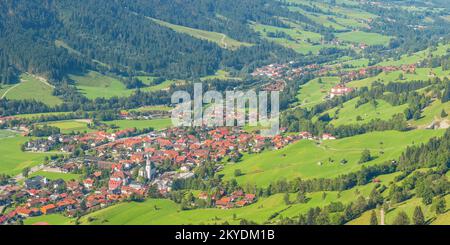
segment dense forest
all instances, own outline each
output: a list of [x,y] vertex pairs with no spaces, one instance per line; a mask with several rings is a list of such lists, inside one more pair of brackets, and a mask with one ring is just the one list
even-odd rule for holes
[[[148,74],[170,78],[190,78],[213,74],[217,70],[224,67],[247,72],[258,66],[272,62],[281,62],[295,59],[307,62],[325,62],[336,57],[336,50],[323,50],[318,55],[300,55],[292,50],[270,42],[250,27],[251,22],[280,27],[290,27],[283,18],[303,24],[305,29],[319,33],[327,40],[331,40],[337,30],[314,21],[297,11],[291,11],[286,6],[299,6],[313,12],[321,13],[326,11],[298,4],[268,0],[193,0],[185,1],[135,0],[131,1],[105,0],[58,1],[52,0],[7,0],[0,2],[0,82],[5,83],[17,83],[20,72],[29,72],[47,77],[52,82],[64,81],[67,74],[87,70],[108,71],[119,75],[130,76],[137,74]],[[426,48],[429,43],[434,42],[447,30],[447,23],[432,12],[418,14],[395,8],[393,9],[363,5],[364,10],[382,17],[372,20],[371,31],[394,37],[391,41],[389,48],[373,46],[365,51],[365,55],[377,59],[387,54],[394,56],[400,53],[415,51]],[[153,21],[148,18],[155,18],[171,23],[203,30],[219,32],[237,40],[253,44],[234,50],[228,50],[215,43],[200,39],[172,30]],[[421,32],[414,27],[419,23],[423,24],[425,17],[433,18],[433,23]],[[337,56],[343,56],[348,54],[337,52]]]
[[[67,73],[81,71],[87,68],[102,71],[108,71],[125,76],[141,72],[160,76],[182,78],[196,77],[212,74],[222,65],[240,69],[253,63],[266,63],[271,61],[286,60],[296,57],[295,52],[274,44],[270,44],[259,39],[257,34],[245,24],[249,21],[247,14],[251,12],[259,16],[252,16],[254,20],[269,22],[274,21],[273,13],[253,10],[264,6],[263,1],[247,1],[247,5],[239,1],[226,1],[228,7],[234,5],[242,10],[235,12],[225,7],[225,1],[210,1],[208,5],[200,1],[177,1],[177,5],[172,6],[167,0],[156,4],[151,1],[111,1],[101,0],[65,1],[9,0],[0,2],[0,63],[1,79],[3,83],[16,83],[19,70],[43,75],[53,81],[62,81]],[[175,23],[188,24],[207,30],[220,30],[239,40],[248,41],[256,44],[249,47],[243,47],[236,51],[222,49],[216,44],[173,31],[152,21],[146,17],[168,18],[155,13],[165,13],[169,16],[177,16],[185,22],[170,18]],[[221,9],[228,9],[224,15],[230,15],[226,21],[216,18],[212,22],[208,16],[217,12],[205,9],[205,13],[210,11],[209,15],[198,15],[185,11],[180,15],[180,9],[186,10],[185,5],[189,2],[190,7],[202,12],[205,6],[212,6]]]

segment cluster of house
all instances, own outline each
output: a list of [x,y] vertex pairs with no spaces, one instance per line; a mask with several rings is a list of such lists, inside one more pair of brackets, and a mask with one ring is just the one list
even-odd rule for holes
[[379,74],[381,72],[386,72],[386,73],[398,71],[402,71],[405,73],[413,74],[416,70],[416,65],[414,64],[405,65],[407,64],[399,66],[374,66],[363,68],[360,69],[355,71],[351,71],[341,74],[343,81],[350,81],[362,79],[371,76]]
[[170,116],[170,111],[158,110],[151,110],[147,111],[141,111],[143,112],[137,111],[121,111],[118,116],[122,119],[127,120],[145,120],[162,118],[166,118]]
[[289,65],[287,64],[278,64],[274,63],[266,66],[255,69],[255,70],[251,75],[255,77],[258,76],[266,77],[271,78],[279,78],[283,77],[286,71],[289,67]]
[[[0,224],[11,224],[28,217],[44,215],[55,213],[61,213],[69,217],[73,217],[78,213],[84,213],[100,209],[118,201],[128,198],[133,195],[145,197],[147,193],[148,187],[141,183],[127,179],[127,174],[115,166],[110,170],[108,187],[100,186],[96,187],[95,183],[99,181],[104,177],[101,171],[96,171],[87,178],[83,179],[82,181],[76,180],[65,181],[61,179],[51,180],[41,176],[36,176],[25,180],[25,188],[16,184],[10,184],[0,187],[0,206],[7,206],[11,204],[15,208],[0,216]],[[119,184],[114,182],[124,182]]]
[[307,131],[303,131],[299,133],[299,135],[300,139],[317,140],[334,140],[337,138],[331,134],[327,133],[323,133],[319,138],[319,136],[315,136],[311,133]]
[[17,118],[13,116],[6,116],[4,117],[0,117],[0,124],[2,124],[12,120],[14,120]]
[[223,191],[219,191],[221,192],[214,194],[216,195],[209,195],[209,194],[205,192],[201,192],[198,196],[199,199],[201,199],[205,200],[209,198],[213,201],[214,206],[223,209],[228,209],[238,207],[242,207],[255,202],[256,200],[256,196],[255,194],[245,193],[241,190],[238,190],[228,194]]
[[[193,168],[208,161],[218,162],[245,152],[252,153],[261,151],[267,148],[279,149],[296,140],[304,138],[300,135],[278,135],[274,137],[264,137],[256,133],[248,133],[236,127],[223,127],[217,128],[204,126],[195,128],[170,128],[165,130],[127,138],[109,139],[113,135],[102,132],[91,133],[86,135],[74,136],[76,140],[72,138],[68,142],[84,142],[88,145],[96,145],[90,149],[96,151],[94,156],[86,156],[75,158],[53,160],[47,167],[53,171],[64,173],[81,173],[83,167],[90,170],[83,179],[67,181],[60,179],[50,181],[43,177],[37,176],[27,179],[24,184],[25,188],[17,184],[2,186],[0,194],[0,206],[13,206],[14,210],[1,217],[3,223],[11,223],[27,217],[59,212],[72,216],[101,208],[134,195],[145,197],[150,187],[154,187],[163,195],[171,191],[171,186],[174,180],[191,178],[194,174]],[[243,206],[255,201],[255,195],[237,192],[227,195],[218,196],[215,202],[217,207],[226,208]],[[42,139],[50,141],[65,141],[65,136],[61,136]],[[160,167],[170,165],[170,170]],[[101,144],[92,144],[92,140]]]
[[102,131],[98,131],[84,134],[76,135],[67,135],[57,134],[49,136],[46,138],[40,138],[29,141],[24,144],[24,151],[41,152],[47,152],[52,150],[56,150],[64,152],[72,152],[79,143],[84,144],[93,147],[131,135],[136,131],[133,127],[129,129],[120,130],[113,133],[109,133]]
[[24,150],[26,151],[39,152],[47,152],[52,150],[57,149],[64,152],[71,152],[73,149],[70,147],[68,147],[68,143],[69,143],[73,140],[72,136],[56,134],[57,135],[53,135],[46,137],[48,138],[40,138],[26,142],[24,145]]
[[283,91],[286,85],[286,82],[284,80],[280,79],[273,81],[263,86],[262,90],[267,91]]
[[354,89],[350,87],[347,87],[345,84],[341,83],[332,88],[329,94],[329,98],[331,98],[331,99],[337,96],[340,96],[345,95],[353,91]]

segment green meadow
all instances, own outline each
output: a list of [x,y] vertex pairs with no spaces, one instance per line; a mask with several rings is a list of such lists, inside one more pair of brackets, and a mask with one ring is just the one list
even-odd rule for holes
[[[413,215],[415,207],[420,206],[424,214],[426,221],[431,224],[438,225],[448,224],[450,221],[450,212],[448,211],[444,214],[437,216],[433,210],[432,211],[431,205],[424,205],[421,198],[414,197],[405,201],[394,205],[386,212],[385,217],[385,224],[392,224],[395,219],[400,211],[406,212],[411,220],[412,220]],[[372,210],[369,210],[364,213],[358,218],[348,223],[350,225],[366,225],[370,224],[370,218]],[[378,221],[381,219],[379,210],[375,210],[377,215]],[[450,195],[446,195],[445,198],[448,204],[450,200]]]
[[318,14],[309,12],[306,11],[301,8],[297,7],[288,7],[289,10],[293,11],[298,12],[304,15],[315,22],[320,24],[326,27],[329,27],[334,29],[338,31],[342,31],[347,30],[346,26],[339,24],[334,18],[333,20],[333,16],[327,15]]
[[[285,47],[290,48],[297,52],[302,54],[306,54],[310,52],[315,53],[319,52],[322,48],[327,47],[334,47],[334,45],[324,45],[320,44],[321,38],[323,36],[317,33],[304,30],[301,26],[292,22],[284,21],[292,27],[288,28],[284,28],[254,23],[251,25],[255,31],[259,32],[264,38],[268,40],[281,45]],[[278,32],[283,33],[291,38],[284,38],[273,37],[269,36],[269,33],[275,33]]]
[[51,153],[38,153],[22,152],[21,149],[22,144],[30,139],[25,137],[19,136],[14,137],[0,138],[0,156],[2,156],[0,162],[0,173],[6,174],[13,175],[19,174],[25,167],[29,167],[37,165],[41,163],[45,157],[51,155]]
[[358,44],[360,43],[364,43],[368,45],[387,45],[389,42],[391,38],[377,33],[372,33],[361,31],[354,31],[350,32],[345,32],[336,34],[336,37],[341,40],[349,42]]
[[46,215],[38,216],[34,217],[30,217],[24,220],[24,224],[27,225],[31,225],[35,224],[44,223],[51,225],[74,225],[75,223],[73,219],[64,216],[60,214],[50,214]]
[[447,53],[448,48],[450,48],[450,44],[441,44],[434,48],[433,49],[429,48],[412,54],[405,54],[400,57],[400,59],[389,59],[381,62],[376,65],[383,66],[394,65],[413,64],[418,62],[426,58],[430,55],[434,56],[438,56],[443,55]]
[[169,28],[175,31],[179,32],[184,33],[191,36],[196,38],[205,40],[216,43],[223,48],[235,50],[242,46],[251,46],[252,44],[244,42],[241,42],[237,40],[233,39],[222,33],[202,30],[188,27],[179,25],[172,24],[164,21],[152,18],[148,18],[161,25]]
[[[440,115],[442,110],[445,110],[449,115],[450,109],[450,102],[443,103],[442,104],[440,100],[435,100],[428,106],[424,109],[423,110],[421,114],[422,116],[421,118],[415,121],[411,121],[411,123],[415,126],[427,126],[433,122],[433,120],[438,119],[436,120],[441,120]],[[449,116],[443,119],[447,119],[450,120]]]
[[[333,178],[343,174],[358,171],[363,165],[358,164],[362,151],[366,149],[370,150],[374,159],[364,165],[370,165],[379,164],[397,158],[408,145],[417,144],[425,142],[432,137],[443,135],[444,130],[414,130],[406,132],[391,131],[375,132],[341,139],[325,141],[320,144],[314,141],[306,140],[302,140],[279,150],[266,151],[260,154],[252,154],[244,156],[242,161],[234,164],[226,164],[223,170],[218,173],[224,175],[224,179],[229,180],[234,178],[241,184],[249,183],[261,186],[267,186],[268,184],[281,178],[289,180],[299,177],[304,179],[311,178]],[[236,169],[240,169],[243,175],[238,177],[233,176]],[[348,161],[344,165],[340,162],[344,159]]]
[[65,173],[51,172],[42,171],[38,171],[31,174],[30,173],[30,177],[37,176],[41,176],[45,177],[50,180],[53,180],[62,179],[66,181],[72,180],[76,180],[80,179],[80,174]]
[[[387,102],[383,100],[376,100],[377,104],[367,103],[355,108],[356,103],[360,98],[358,97],[344,103],[342,108],[334,108],[321,114],[323,115],[328,113],[331,118],[334,118],[331,122],[333,125],[338,126],[346,124],[361,124],[370,122],[373,119],[378,119],[387,120],[391,118],[394,114],[402,113],[409,106],[406,104],[398,106],[392,106]],[[358,115],[360,118],[359,122],[357,119]]]
[[134,128],[141,129],[145,128],[152,127],[156,130],[164,129],[165,128],[169,127],[173,124],[172,123],[170,118],[162,118],[164,119],[160,119],[138,120],[121,120],[105,121],[104,123],[108,124],[109,125],[114,125],[121,129]]
[[356,88],[365,86],[369,87],[375,81],[384,83],[393,82],[407,82],[415,80],[427,80],[434,77],[434,76],[439,77],[450,76],[450,71],[443,71],[441,67],[431,69],[429,68],[417,68],[415,74],[409,73],[405,73],[401,71],[396,71],[385,73],[387,72],[382,72],[376,76],[370,77],[364,79],[352,81],[346,84],[351,87],[356,87]]
[[201,81],[204,81],[216,79],[222,80],[233,79],[240,79],[239,77],[235,77],[231,76],[229,72],[224,70],[217,70],[215,74],[213,75],[205,76],[200,78]]
[[324,101],[325,96],[330,92],[331,88],[338,84],[341,80],[337,77],[323,77],[321,78],[316,78],[301,86],[298,93],[297,98],[301,106],[304,106],[310,108]]
[[18,135],[16,132],[9,130],[0,130],[0,139],[14,137]]
[[21,82],[11,87],[3,92],[3,96],[8,99],[15,100],[35,100],[46,104],[52,106],[62,103],[61,99],[57,97],[52,95],[53,86],[44,81],[42,81],[28,74],[24,73],[20,76]]
[[[183,80],[165,80],[165,81],[159,84],[155,84],[149,83],[147,87],[140,88],[141,91],[147,92],[151,92],[156,91],[169,89],[172,84],[182,84],[186,82]],[[144,78],[144,82],[145,84],[145,80]],[[142,78],[141,76],[140,78]]]
[[[283,199],[284,194],[277,194],[267,197],[261,198],[255,203],[244,207],[224,210],[215,208],[188,210],[181,210],[179,205],[168,199],[149,199],[143,202],[124,202],[87,215],[80,219],[81,224],[98,225],[126,225],[157,224],[161,225],[170,224],[219,224],[226,222],[233,224],[239,224],[241,219],[251,220],[260,224],[267,224],[275,221],[280,217],[295,217],[302,213],[306,213],[311,207],[324,206],[332,202],[341,201],[339,202],[348,203],[354,200],[356,193],[367,197],[375,186],[374,182],[363,186],[358,186],[342,192],[332,191],[308,193],[309,202],[301,204],[293,202],[296,194],[290,194],[290,200],[294,203],[287,205]],[[382,183],[387,183],[393,180],[397,173],[379,176]]]
[[70,79],[74,80],[77,87],[83,95],[84,94],[87,98],[94,99],[100,97],[109,98],[115,96],[121,97],[128,96],[132,94],[133,90],[127,89],[123,83],[117,79],[94,71],[90,71],[85,74],[75,74],[69,75]]
[[65,133],[65,134],[73,132],[85,132],[95,131],[92,129],[88,128],[88,124],[87,121],[81,120],[66,120],[62,121],[58,121],[47,123],[42,123],[51,126],[60,128],[61,132],[61,133]]

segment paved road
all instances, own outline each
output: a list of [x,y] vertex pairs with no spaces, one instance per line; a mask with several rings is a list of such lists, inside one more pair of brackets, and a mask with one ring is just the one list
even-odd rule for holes
[[[40,164],[42,165],[35,166],[30,168],[29,175],[31,175],[31,174],[41,170],[44,168],[44,165]],[[14,177],[14,178],[16,182],[18,182],[25,179],[23,175],[21,174],[19,174]]]

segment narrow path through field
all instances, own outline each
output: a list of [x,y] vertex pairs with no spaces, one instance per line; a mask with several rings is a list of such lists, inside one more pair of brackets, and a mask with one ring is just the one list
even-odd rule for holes
[[3,94],[0,99],[3,99],[5,96],[6,98],[6,96],[11,90],[20,85],[20,83],[19,83],[15,85],[6,90]]
[[54,86],[47,82],[48,81],[44,78],[36,75],[29,74],[32,76],[37,79],[37,80],[50,87],[54,89],[56,87]]
[[[31,174],[43,169],[44,167],[44,166],[42,163],[41,165],[35,166],[30,168],[29,175],[31,175]],[[19,174],[14,177],[14,178],[16,182],[20,181],[25,179],[25,178],[22,174],[22,173]]]
[[[13,86],[6,90],[0,98],[1,99],[5,98],[8,93],[15,88],[22,84],[22,82],[26,82],[28,80],[24,79],[21,79],[20,83],[17,84]],[[30,74],[29,75],[33,76],[37,80],[48,86],[53,89],[56,87],[47,82],[45,78]]]

